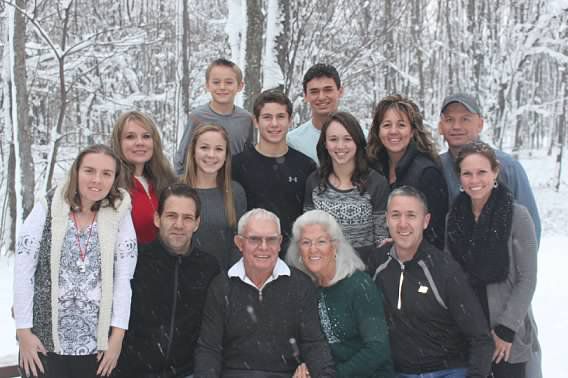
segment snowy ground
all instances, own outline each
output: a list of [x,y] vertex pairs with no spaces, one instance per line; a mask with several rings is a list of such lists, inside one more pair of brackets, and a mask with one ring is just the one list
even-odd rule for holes
[[[539,279],[533,305],[536,320],[539,326],[539,336],[543,352],[543,369],[544,377],[568,377],[568,362],[564,361],[566,357],[564,341],[568,339],[568,288],[562,284],[561,278],[566,272],[568,265],[568,179],[568,168],[564,168],[564,182],[559,193],[553,192],[553,158],[540,157],[522,158],[522,163],[527,171],[536,194],[543,225],[543,237],[539,253]],[[15,363],[17,358],[17,346],[14,339],[14,323],[10,316],[12,289],[13,259],[0,256],[0,365]]]

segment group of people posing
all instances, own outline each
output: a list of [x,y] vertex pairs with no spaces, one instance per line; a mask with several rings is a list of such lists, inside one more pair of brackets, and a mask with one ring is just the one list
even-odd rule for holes
[[172,167],[163,150],[159,130],[150,116],[136,110],[121,114],[114,125],[110,145],[93,145],[79,152],[64,183],[47,193],[26,218],[17,242],[14,281],[14,310],[22,377],[81,377],[252,377],[445,378],[486,377],[541,378],[540,351],[531,303],[536,284],[540,220],[526,173],[515,159],[479,140],[484,120],[477,100],[466,94],[450,94],[441,105],[438,129],[448,145],[448,152],[439,155],[418,105],[401,95],[387,96],[376,105],[368,134],[352,114],[337,110],[343,90],[337,69],[327,64],[315,64],[303,76],[303,95],[312,112],[310,121],[291,130],[293,107],[286,95],[276,90],[264,91],[255,100],[252,115],[233,103],[243,84],[241,69],[225,58],[210,63],[204,79],[212,101],[192,111]]

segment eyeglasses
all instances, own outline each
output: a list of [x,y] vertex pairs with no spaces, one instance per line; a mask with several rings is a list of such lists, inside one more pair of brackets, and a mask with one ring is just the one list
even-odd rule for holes
[[250,236],[238,235],[242,238],[246,240],[251,247],[256,248],[260,246],[263,242],[266,243],[266,246],[271,247],[275,247],[279,246],[282,238],[279,234],[279,236],[270,236],[264,237],[258,236],[252,235],[254,236]]
[[313,240],[307,239],[303,239],[298,242],[300,248],[304,249],[308,249],[315,245],[318,249],[323,249],[329,246],[334,240],[332,239],[323,239]]

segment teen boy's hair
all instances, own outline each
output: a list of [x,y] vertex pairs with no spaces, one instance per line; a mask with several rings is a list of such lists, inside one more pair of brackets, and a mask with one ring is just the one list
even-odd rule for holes
[[259,94],[256,98],[253,105],[253,112],[256,120],[259,120],[260,114],[262,109],[266,104],[271,103],[275,103],[286,106],[286,109],[289,117],[291,117],[293,110],[293,106],[291,102],[288,97],[278,90],[267,90]]
[[233,70],[237,77],[237,80],[239,83],[242,82],[243,77],[241,69],[233,62],[224,58],[219,58],[210,63],[206,70],[206,80],[208,83],[210,75],[212,69],[217,66],[222,66],[230,68]]
[[325,77],[333,79],[336,83],[337,89],[341,88],[341,83],[339,75],[335,67],[331,65],[323,63],[317,63],[308,69],[304,76],[303,81],[303,89],[304,93],[307,93],[307,83],[313,79]]

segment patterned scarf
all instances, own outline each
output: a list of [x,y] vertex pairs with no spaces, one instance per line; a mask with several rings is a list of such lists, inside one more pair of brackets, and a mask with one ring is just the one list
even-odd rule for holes
[[453,204],[448,216],[447,230],[448,238],[448,247],[454,257],[460,264],[468,276],[471,284],[475,288],[485,287],[487,284],[504,281],[509,273],[509,264],[508,241],[511,233],[514,197],[509,189],[502,184],[496,188],[492,190],[490,197],[482,210],[477,223],[475,220],[471,205],[471,198],[465,193],[460,193]]

